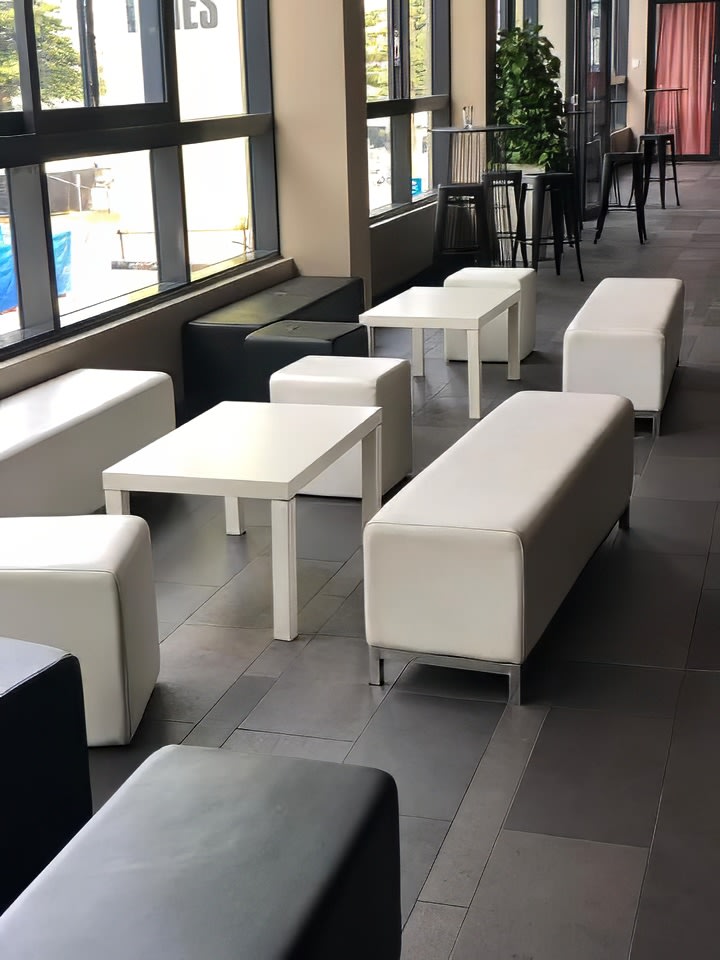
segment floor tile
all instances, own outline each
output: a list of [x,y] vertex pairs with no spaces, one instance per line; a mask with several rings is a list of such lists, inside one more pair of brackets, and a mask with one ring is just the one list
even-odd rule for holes
[[449,823],[438,820],[401,816],[400,821],[401,892],[402,914],[403,924],[407,921],[447,831]]
[[401,960],[448,960],[466,913],[463,908],[441,904],[417,902],[403,932]]
[[458,938],[451,960],[506,960],[514,958],[545,960],[618,960],[627,956],[647,853],[639,848],[504,831],[498,841]]
[[635,496],[631,499],[630,514],[630,528],[615,539],[615,547],[624,549],[705,556],[708,552],[712,535],[716,504],[711,502],[666,501]]
[[688,668],[695,669],[720,671],[720,590],[716,589],[702,592],[687,662]]
[[191,585],[180,583],[158,582],[155,586],[158,616],[158,620],[172,626],[174,630],[208,600],[216,592],[217,588],[213,586]]
[[703,584],[703,590],[720,590],[720,555],[711,552],[708,557]]
[[696,500],[717,502],[720,491],[720,457],[662,457],[652,454],[635,489],[636,496],[672,500]]
[[244,672],[245,677],[256,675],[276,678],[282,675],[284,671],[295,659],[305,647],[311,638],[310,636],[300,636],[291,642],[272,640],[265,649],[251,664]]
[[267,630],[247,630],[204,625],[185,625],[178,628],[161,646],[161,663],[158,681],[147,708],[147,716],[152,719],[197,722],[207,713],[271,641],[271,632]]
[[336,597],[346,598],[360,585],[363,579],[363,556],[362,549],[358,549],[343,565],[340,569],[327,583],[320,593]]
[[[190,619],[190,623],[209,623],[222,626],[261,628],[272,628],[272,591],[271,560],[270,556],[260,556],[215,593],[210,600],[197,608]],[[300,559],[298,563],[298,603],[301,614],[303,608],[339,569],[340,563]]]
[[[308,644],[275,683],[274,687],[243,723],[243,728],[265,731],[331,739],[352,740],[359,736],[379,704],[387,694],[388,687],[371,687],[368,682],[367,644],[361,639],[319,635]],[[388,660],[388,683],[393,679],[393,662]]]
[[641,717],[607,712],[552,709],[546,719],[505,824],[507,829],[628,845],[649,846],[659,803],[662,780],[669,748],[672,723],[669,719]]
[[377,767],[392,774],[398,786],[401,814],[449,821],[454,816],[504,708],[502,704],[444,698],[392,691],[377,711],[348,756],[348,762]]
[[[365,635],[364,600],[364,593],[362,583],[345,598],[326,597],[336,608],[334,612],[329,616],[321,626],[322,633],[334,636],[345,636],[356,637]],[[341,600],[338,606],[337,599]]]
[[315,738],[255,731],[235,730],[224,744],[224,748],[247,754],[265,754],[337,762],[343,762],[352,745],[351,741]]
[[408,693],[418,693],[431,696],[447,697],[468,700],[489,700],[506,703],[508,699],[508,681],[506,676],[475,671],[428,665],[418,661],[409,664],[402,673],[395,685],[395,689]]
[[433,461],[451,445],[463,436],[471,427],[470,420],[467,425],[447,427],[425,426],[413,426],[413,476],[417,474]]
[[341,500],[330,498],[301,497],[298,502],[297,515],[297,554],[299,558],[344,562],[360,547],[362,540],[361,513],[361,505],[359,500]]
[[422,900],[469,907],[547,713],[545,708],[509,706],[500,720],[467,790],[420,895]]
[[258,555],[269,552],[270,546],[270,532],[268,527],[250,527],[244,535],[238,537],[226,535],[224,524],[224,514],[220,513],[185,539],[182,546],[174,545],[164,549],[155,549],[153,553],[154,574],[157,581],[220,587]]

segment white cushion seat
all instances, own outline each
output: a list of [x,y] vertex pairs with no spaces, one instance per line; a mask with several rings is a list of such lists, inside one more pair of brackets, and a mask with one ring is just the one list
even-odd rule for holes
[[35,516],[91,513],[105,504],[101,476],[103,470],[173,429],[176,425],[172,379],[166,373],[131,370],[77,369],[0,400],[0,516]]
[[89,745],[127,744],[133,736],[154,687],[159,671],[158,626],[149,531],[146,521],[136,516],[95,516],[0,518],[0,633],[33,643],[51,644],[77,656],[80,664]]
[[[444,286],[478,286],[520,288],[519,326],[520,360],[529,355],[535,349],[536,323],[536,272],[530,268],[500,268],[468,267],[451,274],[444,282]],[[487,362],[507,362],[507,311],[485,326],[480,333],[480,359]],[[462,331],[446,330],[445,335],[445,360],[467,360],[467,346],[466,337]]]
[[596,287],[565,332],[563,348],[563,389],[567,391],[617,394],[629,398],[637,416],[652,417],[654,433],[658,431],[661,413],[679,357],[683,329],[684,287],[682,280],[669,278],[606,278]]
[[[270,379],[271,402],[341,405],[381,406],[382,410],[382,493],[386,492],[402,480],[412,470],[411,375],[410,364],[406,360],[378,357],[316,356],[311,355],[300,359],[274,373]],[[361,445],[358,444],[301,491],[307,495],[361,498]]]
[[626,520],[633,476],[633,413],[630,403],[621,397],[536,391],[518,393],[500,405],[404,487],[367,523],[364,533],[364,574],[366,639],[370,648],[371,682],[382,683],[382,659],[386,650],[401,650],[428,658],[449,658],[450,665],[508,673],[511,679],[511,698],[519,702],[520,668],[583,568],[618,519]]

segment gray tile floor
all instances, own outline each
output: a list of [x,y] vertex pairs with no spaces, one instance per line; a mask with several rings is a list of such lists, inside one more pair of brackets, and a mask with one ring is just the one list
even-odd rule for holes
[[[716,165],[680,166],[681,209],[662,210],[653,196],[647,210],[649,244],[639,247],[631,214],[611,212],[597,247],[589,225],[582,248],[587,281],[580,284],[571,251],[558,278],[548,262],[539,272],[537,351],[524,363],[520,384],[506,382],[501,365],[487,365],[483,375],[487,411],[518,389],[560,389],[563,331],[595,284],[605,276],[679,276],[686,281],[686,328],[682,357],[666,408],[663,435],[654,442],[638,427],[632,531],[612,534],[588,565],[532,656],[526,671],[526,706],[507,707],[505,679],[391,660],[384,689],[368,687],[363,622],[360,516],[356,502],[305,500],[299,506],[301,638],[290,644],[272,641],[270,626],[269,518],[265,504],[250,504],[250,532],[243,538],[226,538],[220,500],[136,496],[133,507],[151,522],[162,637],[161,679],[133,745],[90,751],[95,799],[99,806],[146,756],[163,744],[183,742],[245,752],[317,758],[378,766],[393,772],[400,790],[403,872],[404,960],[655,960],[719,956],[720,920],[716,894],[720,859],[720,431],[720,198]],[[415,382],[415,470],[421,470],[468,429],[465,365],[443,363],[440,335],[428,335],[427,377]],[[408,356],[409,335],[391,331],[378,335],[381,353]]]

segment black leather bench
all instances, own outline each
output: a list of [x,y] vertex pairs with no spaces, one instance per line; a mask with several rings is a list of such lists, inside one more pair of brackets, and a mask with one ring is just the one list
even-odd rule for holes
[[390,775],[364,767],[269,756],[246,756],[223,750],[174,746],[161,749],[148,759],[0,919],[0,956],[5,960],[130,960],[399,960],[401,928],[397,792]]
[[[14,639],[0,638],[0,914],[25,889],[88,820],[92,813],[86,733],[80,667],[75,657],[60,650]],[[0,949],[0,956],[10,959],[11,953]]]
[[251,333],[278,320],[299,320],[357,322],[359,314],[364,310],[364,286],[361,278],[315,277],[304,276],[294,278],[188,322],[183,328],[182,341],[185,392],[188,415],[194,415],[223,400],[249,400],[244,353],[244,340]]

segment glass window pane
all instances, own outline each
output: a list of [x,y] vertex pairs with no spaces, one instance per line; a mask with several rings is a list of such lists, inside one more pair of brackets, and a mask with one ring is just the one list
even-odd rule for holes
[[392,165],[391,142],[391,127],[389,118],[367,120],[368,136],[369,187],[369,205],[371,211],[392,204],[391,169]]
[[411,166],[412,186],[411,193],[414,198],[432,189],[430,138],[428,131],[432,114],[426,112],[414,114],[411,129]]
[[148,151],[59,161],[46,164],[46,171],[58,287],[61,322],[66,325],[99,313],[98,304],[108,310],[108,301],[131,295],[138,298],[155,293],[158,275],[149,157]]
[[390,68],[388,36],[388,0],[365,0],[366,63],[367,101],[389,99],[389,72]]
[[432,0],[410,0],[409,8],[410,28],[409,32],[410,40],[410,97],[428,96],[432,94]]
[[183,158],[189,254],[192,273],[251,252],[254,248],[250,208],[249,161],[247,138],[183,146]]
[[175,40],[181,119],[185,120],[243,114],[247,112],[244,77],[244,64],[242,30],[243,0],[175,0]]
[[17,339],[16,335],[22,326],[18,302],[18,295],[15,268],[15,258],[11,232],[6,171],[0,169],[0,347]]
[[22,109],[22,103],[20,89],[19,64],[15,34],[15,22],[14,5],[12,0],[3,0],[0,4],[0,53],[2,68],[0,75],[0,113]]
[[[139,0],[104,0],[79,5],[75,0],[34,0],[35,31],[37,40],[42,104],[46,108],[120,105],[162,100],[164,96],[161,74],[158,4],[154,3],[139,4]],[[81,53],[81,36],[87,38],[84,68]],[[143,34],[146,46],[146,75],[144,75],[142,49]],[[157,56],[150,56],[154,48]]]

